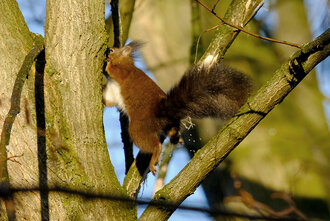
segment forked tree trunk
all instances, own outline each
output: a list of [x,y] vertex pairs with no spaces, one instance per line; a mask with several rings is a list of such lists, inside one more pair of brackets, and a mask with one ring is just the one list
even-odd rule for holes
[[[17,188],[39,188],[39,182],[42,188],[63,188],[76,190],[88,193],[107,194],[118,196],[126,196],[117,179],[109,158],[102,125],[102,67],[105,59],[106,37],[104,26],[104,1],[61,1],[47,0],[45,33],[46,65],[44,76],[40,72],[35,77],[35,68],[32,68],[23,88],[21,100],[21,112],[18,114],[12,129],[10,142],[8,146],[8,157],[15,155],[23,155],[7,161],[10,186]],[[18,220],[38,220],[42,219],[61,220],[129,220],[135,217],[135,208],[125,202],[95,199],[89,199],[73,194],[42,191],[41,197],[38,191],[16,193],[14,198],[16,215]],[[11,92],[19,69],[25,57],[32,47],[34,40],[25,23],[16,1],[12,0],[0,1],[0,36],[1,78],[0,97],[1,101],[0,112],[0,127],[10,107]],[[7,220],[4,203],[2,201],[0,213],[1,220]],[[45,108],[45,119],[43,120],[42,112]],[[35,85],[38,92],[35,99]],[[37,114],[35,108],[36,102],[38,106]],[[39,128],[35,125],[37,120]],[[4,175],[2,180],[7,179]],[[37,140],[37,131],[39,136]]]

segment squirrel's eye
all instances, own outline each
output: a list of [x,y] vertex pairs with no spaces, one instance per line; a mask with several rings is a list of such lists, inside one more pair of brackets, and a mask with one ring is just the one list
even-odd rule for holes
[[109,53],[112,53],[114,50],[110,48],[109,51]]

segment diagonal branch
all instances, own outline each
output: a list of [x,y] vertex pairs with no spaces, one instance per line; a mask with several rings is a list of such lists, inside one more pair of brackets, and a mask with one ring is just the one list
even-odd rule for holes
[[[185,199],[194,192],[199,185],[230,153],[258,124],[265,116],[289,94],[316,65],[329,56],[330,52],[330,29],[329,29],[313,41],[305,45],[297,52],[292,56],[291,60],[283,64],[276,72],[271,80],[263,87],[241,108],[239,113],[233,118],[201,149],[197,152],[193,158],[179,174],[168,184],[162,189],[156,193],[154,201],[177,203],[178,206]],[[174,212],[176,208],[166,209],[155,206],[149,206],[141,216],[139,220],[165,220]]]

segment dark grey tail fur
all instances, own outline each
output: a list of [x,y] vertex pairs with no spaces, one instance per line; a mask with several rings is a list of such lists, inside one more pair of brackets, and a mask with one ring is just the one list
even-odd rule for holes
[[233,116],[246,101],[252,89],[252,84],[249,77],[233,69],[220,64],[216,64],[209,70],[203,67],[199,68],[195,66],[186,72],[180,82],[167,93],[167,98],[162,101],[159,108],[159,116],[179,120],[189,116],[193,118],[214,117],[225,119]]

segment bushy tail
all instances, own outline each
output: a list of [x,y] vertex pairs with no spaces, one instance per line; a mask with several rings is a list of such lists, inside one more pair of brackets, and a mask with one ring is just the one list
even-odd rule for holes
[[159,108],[159,113],[160,117],[167,117],[171,119],[182,119],[188,116],[193,118],[214,117],[225,119],[233,116],[246,101],[252,89],[252,84],[249,77],[233,69],[220,64],[216,64],[209,70],[203,67],[201,68],[195,66],[186,72],[180,82],[167,93],[167,98],[162,101]]

